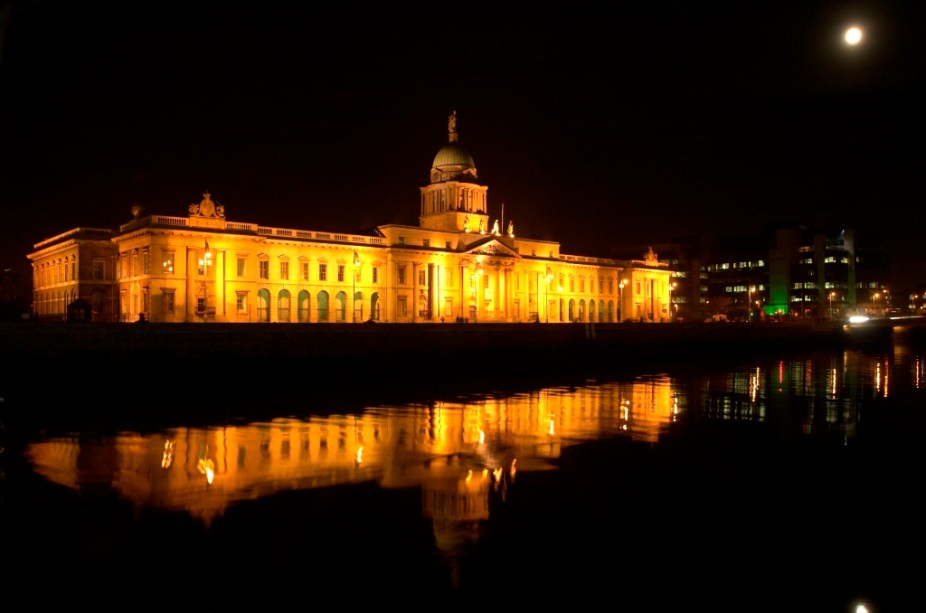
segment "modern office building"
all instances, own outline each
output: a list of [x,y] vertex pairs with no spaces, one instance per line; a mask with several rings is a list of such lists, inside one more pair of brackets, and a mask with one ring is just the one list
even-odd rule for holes
[[513,220],[503,224],[489,214],[488,187],[480,182],[473,158],[460,142],[455,111],[448,119],[448,142],[435,154],[427,185],[420,188],[419,223],[415,226],[385,224],[366,234],[270,227],[228,219],[226,209],[208,193],[187,208],[187,215],[145,214],[139,205],[132,206],[132,219],[115,229],[75,228],[37,243],[29,256],[33,269],[33,313],[39,320],[74,319],[91,321],[218,322],[358,323],[363,322],[616,322],[627,320],[657,322],[670,320],[670,269],[650,248],[629,260],[562,254],[559,243],[516,236]]
[[744,321],[775,317],[838,318],[853,313],[879,314],[892,308],[889,259],[876,237],[859,234],[854,230],[831,231],[809,228],[793,222],[772,223],[754,232],[724,237],[689,237],[668,243],[653,245],[673,272],[672,311],[685,320],[723,319]]

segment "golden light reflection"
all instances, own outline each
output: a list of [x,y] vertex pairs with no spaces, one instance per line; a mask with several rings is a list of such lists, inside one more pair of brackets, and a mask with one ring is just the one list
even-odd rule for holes
[[170,468],[173,460],[173,444],[170,440],[166,440],[165,442],[161,465],[165,469]]
[[205,458],[198,461],[198,469],[201,474],[205,475],[207,483],[211,485],[213,483],[215,475],[215,464],[211,459]]
[[[121,433],[112,437],[69,437],[33,443],[27,452],[38,474],[70,488],[105,477],[112,489],[138,506],[184,511],[207,522],[223,514],[229,505],[282,490],[319,488],[343,484],[377,482],[383,488],[429,487],[434,488],[478,486],[479,509],[491,491],[503,496],[520,470],[537,471],[556,470],[554,461],[567,446],[605,437],[629,436],[634,440],[653,442],[685,407],[668,376],[617,383],[546,388],[506,397],[487,396],[461,401],[443,401],[397,407],[367,407],[358,414],[276,418],[270,421],[202,428],[172,428],[156,434]],[[434,498],[436,519],[444,502]],[[203,488],[203,476],[208,485],[221,484],[221,488]]]

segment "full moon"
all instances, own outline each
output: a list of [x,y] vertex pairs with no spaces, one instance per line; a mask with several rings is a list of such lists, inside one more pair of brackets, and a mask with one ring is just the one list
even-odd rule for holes
[[847,29],[844,35],[844,39],[847,44],[854,46],[860,43],[863,35],[862,30],[858,27],[853,26]]

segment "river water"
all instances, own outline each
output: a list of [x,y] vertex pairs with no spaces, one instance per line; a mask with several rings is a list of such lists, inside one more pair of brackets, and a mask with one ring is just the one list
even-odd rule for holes
[[473,389],[386,404],[313,401],[295,386],[257,414],[250,398],[229,406],[222,420],[157,420],[58,423],[26,418],[31,404],[63,400],[4,398],[2,438],[3,598],[21,610],[79,607],[93,610],[238,611],[387,608],[521,610],[528,607],[611,608],[624,611],[725,610],[907,611],[922,599],[923,487],[923,427],[926,422],[926,350],[897,343],[877,349],[786,353],[718,362],[678,364],[639,372],[603,370],[525,384],[522,376],[516,389]]

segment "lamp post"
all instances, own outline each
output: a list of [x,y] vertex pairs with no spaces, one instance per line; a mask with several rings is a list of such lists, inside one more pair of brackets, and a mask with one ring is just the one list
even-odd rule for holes
[[352,285],[351,303],[352,315],[352,323],[356,323],[356,281],[357,275],[360,265],[360,259],[356,249],[353,253]]
[[833,301],[836,295],[836,293],[834,292],[830,292],[829,297],[829,307],[830,317],[831,319],[835,319],[835,314],[833,308]]
[[546,268],[545,281],[546,288],[545,297],[545,304],[544,306],[546,323],[549,323],[549,300],[550,284],[552,280],[553,276],[552,270],[548,267]]
[[625,286],[625,280],[621,279],[619,282],[619,296],[618,319],[618,323],[622,322],[623,297],[623,290]]
[[672,293],[677,286],[676,282],[673,281],[669,284],[668,289],[668,316],[670,323],[673,319],[673,312],[672,297]]
[[203,295],[202,316],[205,323],[207,320],[207,303],[208,301],[207,292],[208,272],[209,268],[212,264],[212,253],[209,247],[208,241],[206,240],[203,256],[198,263],[203,275]]

